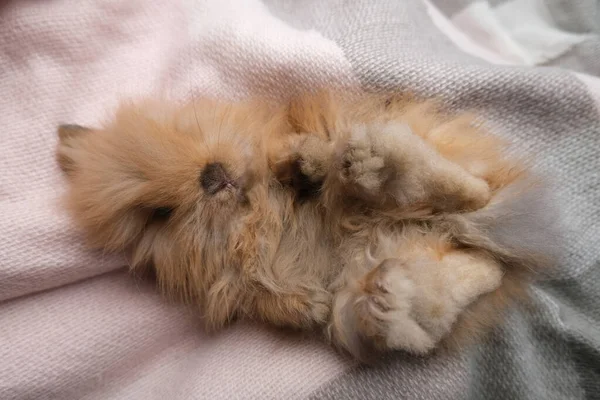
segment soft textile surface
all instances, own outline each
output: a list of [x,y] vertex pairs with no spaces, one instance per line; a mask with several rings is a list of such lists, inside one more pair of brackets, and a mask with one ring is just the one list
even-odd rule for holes
[[[596,0],[401,0],[310,0],[102,1],[11,1],[0,2],[0,166],[0,399],[288,399],[295,398],[428,399],[589,399],[600,394],[600,81],[600,8]],[[536,308],[512,310],[506,324],[481,346],[456,357],[439,356],[423,359],[395,355],[376,367],[359,367],[318,343],[249,324],[240,324],[220,335],[209,337],[202,333],[198,317],[174,305],[164,304],[148,285],[132,280],[125,272],[122,257],[86,252],[81,238],[55,203],[66,185],[53,160],[56,126],[60,121],[94,125],[106,117],[119,98],[154,92],[180,100],[198,92],[238,98],[254,93],[283,96],[293,90],[327,83],[389,89],[410,89],[443,96],[452,106],[476,108],[522,148],[538,156],[536,164],[554,178],[567,227],[567,258],[561,269],[532,288]]]

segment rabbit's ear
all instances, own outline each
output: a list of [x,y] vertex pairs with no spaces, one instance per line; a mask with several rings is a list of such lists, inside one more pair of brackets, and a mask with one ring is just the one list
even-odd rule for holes
[[77,148],[81,138],[92,132],[92,129],[78,125],[72,124],[63,124],[58,126],[57,130],[59,141],[57,148],[57,160],[60,167],[67,175],[71,174],[75,167],[75,163],[72,154]]
[[66,144],[66,142],[73,138],[75,138],[88,133],[93,129],[82,126],[74,124],[60,124],[57,130],[59,138],[62,144]]

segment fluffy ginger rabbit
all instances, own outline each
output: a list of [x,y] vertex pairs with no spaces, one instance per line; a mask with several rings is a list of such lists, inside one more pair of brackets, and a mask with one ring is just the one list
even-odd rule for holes
[[505,143],[476,125],[472,116],[444,114],[434,103],[401,96],[359,95],[324,91],[300,96],[283,105],[261,100],[232,103],[202,98],[182,106],[152,99],[121,105],[113,119],[99,129],[70,125],[60,125],[57,159],[69,182],[64,204],[93,247],[111,251],[127,251],[133,271],[153,270],[159,289],[170,298],[193,305],[199,310],[209,331],[221,329],[237,318],[258,320],[275,326],[322,332],[334,346],[366,362],[379,353],[397,349],[422,355],[443,344],[472,342],[499,319],[506,304],[522,297],[529,279],[555,261],[554,217],[544,187],[524,163],[507,155]]

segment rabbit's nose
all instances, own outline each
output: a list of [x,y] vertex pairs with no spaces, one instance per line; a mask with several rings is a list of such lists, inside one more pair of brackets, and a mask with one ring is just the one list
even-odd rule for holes
[[210,163],[205,166],[200,176],[200,182],[204,191],[212,195],[226,188],[234,187],[234,181],[230,179],[224,167],[221,163],[215,162],[217,163]]

